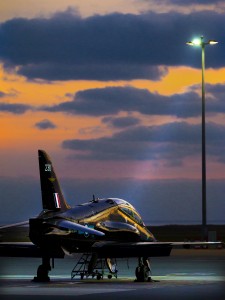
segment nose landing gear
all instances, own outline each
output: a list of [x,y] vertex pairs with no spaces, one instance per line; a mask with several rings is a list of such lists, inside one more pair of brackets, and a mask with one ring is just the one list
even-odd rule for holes
[[148,282],[152,281],[150,276],[151,274],[151,269],[149,259],[146,257],[139,257],[138,262],[138,266],[137,266],[135,271],[136,279],[135,281],[138,282]]
[[42,264],[38,267],[37,272],[37,276],[31,281],[36,282],[49,282],[50,280],[49,276],[48,275],[48,274],[51,269],[50,262],[50,258],[48,257],[43,257],[42,260]]

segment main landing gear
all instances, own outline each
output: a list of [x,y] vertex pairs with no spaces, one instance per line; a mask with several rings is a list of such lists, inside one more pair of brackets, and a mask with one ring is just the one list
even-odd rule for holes
[[[136,279],[135,281],[138,282],[150,282],[154,281],[151,278],[151,269],[149,259],[146,257],[139,257],[138,260],[138,266],[137,266],[135,271]],[[49,276],[48,275],[49,271],[51,270],[50,259],[49,257],[42,257],[42,264],[38,267],[37,271],[37,275],[38,276],[34,277],[33,282],[49,282],[50,280]]]
[[50,280],[50,279],[48,275],[49,271],[51,270],[50,259],[49,257],[43,257],[42,260],[42,264],[38,267],[37,272],[37,276],[31,281],[36,282],[49,282]]
[[150,276],[151,272],[150,263],[147,257],[139,257],[138,260],[138,267],[137,265],[135,273],[136,277],[136,282],[151,282],[152,280]]

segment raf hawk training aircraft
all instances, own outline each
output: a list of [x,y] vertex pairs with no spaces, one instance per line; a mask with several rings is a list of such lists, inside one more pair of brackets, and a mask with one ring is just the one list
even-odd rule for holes
[[[81,253],[85,253],[89,255],[89,260],[85,259],[83,264],[87,263],[87,269],[79,273],[82,279],[84,275],[94,277],[94,270],[99,259],[103,259],[111,275],[116,275],[117,269],[114,263],[116,258],[121,258],[138,257],[138,265],[135,270],[136,280],[142,282],[151,280],[149,258],[154,257],[169,256],[171,251],[172,247],[177,246],[195,244],[190,242],[161,242],[157,241],[153,234],[148,230],[139,214],[131,204],[124,200],[117,198],[112,198],[96,199],[93,195],[93,201],[72,207],[68,205],[63,195],[50,158],[45,151],[38,149],[43,211],[35,218],[29,219],[29,237],[32,243],[0,243],[0,256],[33,257],[42,257],[42,263],[37,270],[37,275],[34,279],[34,281],[42,282],[49,281],[49,272],[51,269],[51,258],[54,263],[54,258],[63,258],[66,254]],[[13,226],[17,224],[0,227],[1,229]],[[101,278],[100,273],[96,273],[97,279]],[[208,244],[211,242],[200,242],[197,244]],[[22,225],[26,223],[25,222],[18,224]]]

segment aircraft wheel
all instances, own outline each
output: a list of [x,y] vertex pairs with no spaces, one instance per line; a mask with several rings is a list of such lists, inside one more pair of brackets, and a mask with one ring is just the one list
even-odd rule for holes
[[141,266],[136,268],[135,274],[136,276],[136,280],[139,282],[147,282],[149,277],[149,268],[147,266],[143,265]]
[[45,264],[44,266],[43,264],[39,266],[37,270],[37,277],[34,277],[33,281],[38,282],[49,282],[50,280],[49,276],[48,275],[49,269]]

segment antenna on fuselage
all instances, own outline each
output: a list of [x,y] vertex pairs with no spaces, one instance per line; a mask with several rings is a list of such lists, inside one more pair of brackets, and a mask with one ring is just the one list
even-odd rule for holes
[[99,200],[99,198],[96,198],[94,194],[93,193],[93,198],[91,202],[97,203]]

